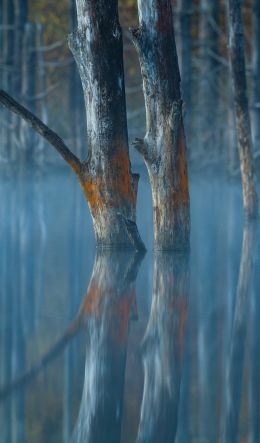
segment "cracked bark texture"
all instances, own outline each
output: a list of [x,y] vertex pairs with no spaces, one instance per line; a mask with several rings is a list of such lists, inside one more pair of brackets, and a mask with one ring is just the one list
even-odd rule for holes
[[136,222],[136,201],[139,175],[131,173],[129,154],[127,131],[123,62],[122,33],[118,18],[118,9],[117,0],[76,0],[77,9],[78,27],[76,31],[69,36],[69,45],[78,66],[84,93],[87,121],[87,134],[88,156],[82,165],[81,184],[90,208],[93,220],[97,245],[104,247],[128,247],[132,246],[124,221],[126,219]]
[[254,168],[253,152],[251,128],[247,92],[246,71],[245,62],[244,39],[243,25],[241,13],[241,0],[228,0],[229,28],[230,63],[233,87],[233,91],[235,111],[238,146],[243,189],[243,197],[244,209],[246,218],[256,218],[258,215],[258,199],[256,191]]
[[170,0],[138,0],[139,28],[132,30],[133,40],[138,52],[141,68],[146,110],[146,134],[143,140],[135,140],[134,145],[143,156],[149,175],[152,190],[154,235],[154,246],[156,250],[189,250],[190,219],[189,208],[189,194],[186,155],[186,144],[183,124],[182,109],[182,102],[180,90],[180,78],[173,25],[173,14]]

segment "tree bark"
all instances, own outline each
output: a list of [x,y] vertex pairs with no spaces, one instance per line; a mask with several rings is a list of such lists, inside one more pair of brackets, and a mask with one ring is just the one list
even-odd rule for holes
[[236,119],[236,124],[239,154],[240,158],[240,166],[242,179],[244,211],[247,218],[256,218],[258,215],[258,199],[255,186],[254,167],[252,148],[252,138],[248,102],[245,64],[244,41],[243,25],[241,13],[241,0],[228,0],[229,24],[229,29],[230,63],[233,87],[234,102]]
[[[76,63],[75,62],[71,64],[69,72],[69,108],[71,123],[71,139],[75,147],[75,151],[80,158],[84,154],[86,134],[86,126],[85,119],[82,119],[82,115],[84,114],[84,99],[82,87],[80,78],[79,73],[77,69]],[[70,32],[72,32],[76,29],[77,25],[77,13],[75,0],[69,0],[69,24]]]
[[140,27],[132,31],[134,42],[138,52],[141,67],[146,110],[146,133],[144,140],[136,139],[133,144],[143,156],[149,175],[152,191],[154,235],[154,247],[158,250],[189,250],[190,219],[189,210],[189,195],[186,156],[186,144],[183,124],[181,95],[180,90],[180,78],[173,25],[172,9],[170,0],[138,0],[139,19]]
[[258,0],[254,0],[253,9],[253,90],[254,110],[253,114],[254,120],[253,131],[254,129],[254,139],[255,149],[260,149],[260,3]]
[[182,80],[181,85],[183,100],[184,100],[185,110],[187,110],[186,122],[185,126],[189,135],[191,123],[192,95],[192,43],[191,36],[192,14],[192,0],[179,0],[180,28],[180,42],[181,64],[181,76]]
[[97,244],[104,247],[129,247],[131,243],[127,234],[125,224],[118,213],[135,222],[136,216],[136,203],[138,182],[139,176],[131,173],[128,144],[123,64],[122,34],[118,19],[118,13],[117,0],[95,0],[77,0],[78,29],[69,38],[69,44],[79,69],[84,94],[87,120],[87,135],[88,157],[84,164],[84,174],[81,183],[88,201],[94,224]]

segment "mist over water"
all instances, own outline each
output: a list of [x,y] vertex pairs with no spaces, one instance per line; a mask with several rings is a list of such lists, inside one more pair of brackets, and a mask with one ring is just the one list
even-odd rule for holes
[[[40,442],[151,443],[200,443],[218,441],[229,443],[244,441],[260,442],[260,331],[259,326],[260,304],[259,295],[260,243],[259,226],[244,227],[240,181],[229,181],[222,177],[191,176],[191,213],[192,227],[190,256],[152,252],[152,214],[150,189],[146,173],[142,168],[138,198],[138,226],[149,253],[142,259],[126,252],[96,251],[89,211],[77,182],[70,172],[62,168],[20,168],[2,167],[0,190],[0,283],[0,389],[8,388],[0,401],[0,443]],[[30,376],[14,390],[11,383],[36,364],[64,333],[80,311],[81,323],[76,332],[35,375]]]

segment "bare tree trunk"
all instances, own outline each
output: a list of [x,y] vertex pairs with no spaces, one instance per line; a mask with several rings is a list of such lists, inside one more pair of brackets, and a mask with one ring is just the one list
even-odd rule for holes
[[192,7],[193,5],[192,0],[179,0],[180,28],[181,64],[181,77],[182,79],[181,86],[185,109],[185,114],[187,111],[186,120],[186,125],[187,133],[190,133],[191,120],[192,100],[192,43],[191,36],[192,14]]
[[[40,49],[44,46],[44,27],[40,24],[36,24],[36,53],[37,79],[36,85],[37,91],[37,95],[40,95],[41,97],[35,107],[36,107],[39,113],[40,117],[45,124],[48,124],[48,111],[46,91],[46,73],[45,58],[44,51]],[[38,152],[36,155],[36,159],[41,165],[44,160],[44,151],[46,147],[45,141],[41,138],[38,143]]]
[[254,122],[253,128],[254,132],[254,138],[255,148],[258,150],[260,147],[260,4],[259,0],[254,0],[253,11],[253,41],[254,39],[253,46],[253,77],[254,75],[253,82],[254,86],[253,87],[254,93],[253,97],[254,103],[254,112],[253,114],[254,118],[253,122]]
[[[35,112],[36,79],[36,26],[32,23],[26,23],[24,28],[22,54],[21,87],[21,96],[23,101],[32,112]],[[22,144],[23,154],[30,159],[32,159],[34,155],[35,134],[24,121],[21,121],[19,129],[20,135],[19,139]]]
[[[84,114],[84,99],[82,87],[80,78],[79,73],[77,69],[76,63],[72,63],[70,67],[69,78],[69,110],[71,122],[71,139],[75,147],[75,151],[80,158],[84,153],[86,134],[86,126],[85,119],[82,119],[82,115]],[[69,0],[69,6],[70,12],[69,16],[70,20],[70,32],[72,32],[76,29],[77,25],[77,16],[76,5],[75,0]]]
[[201,158],[207,156],[210,162],[219,161],[219,142],[218,138],[220,130],[218,122],[219,71],[218,73],[219,62],[216,60],[219,54],[219,50],[218,46],[219,42],[219,0],[200,0],[200,19],[199,28],[200,50],[200,66],[199,73],[200,77],[199,86],[199,99],[198,97],[199,107],[198,111],[199,117],[199,137]]
[[[12,0],[3,0],[3,18],[2,18],[5,29],[2,30],[2,57],[3,69],[1,79],[1,87],[8,89],[12,88],[13,69],[14,57],[13,53],[14,41],[14,6]],[[7,113],[4,109],[1,118],[1,123],[2,129],[0,153],[1,153],[1,157],[4,161],[8,161],[12,159],[13,141],[12,131],[9,129],[9,125],[11,129],[10,117],[9,119]]]
[[77,0],[79,29],[70,38],[70,44],[79,68],[85,98],[88,128],[88,157],[83,163],[74,155],[57,134],[52,131],[38,118],[3,91],[0,91],[0,103],[22,118],[29,124],[42,136],[50,142],[71,167],[77,176],[89,205],[93,221],[97,245],[107,249],[107,247],[145,249],[136,226],[136,203],[139,175],[131,173],[128,147],[122,46],[122,34],[118,19],[117,0],[109,2],[102,0]]
[[118,11],[117,0],[105,1],[107,0],[77,0],[78,30],[69,37],[69,43],[79,69],[84,93],[87,118],[87,133],[88,157],[84,164],[84,172],[81,183],[88,201],[94,224],[97,244],[106,247],[114,246],[121,247],[129,247],[131,243],[127,234],[124,222],[118,213],[135,222],[136,214],[136,201],[139,176],[131,173],[128,145],[125,96],[123,64],[122,35],[118,19]]
[[247,218],[256,218],[258,215],[258,199],[255,186],[254,167],[252,148],[252,138],[248,102],[245,65],[244,42],[243,25],[241,13],[241,0],[228,0],[229,18],[230,59],[231,72],[233,84],[234,101],[236,118],[236,124],[241,173],[242,178],[244,210]]
[[154,245],[156,250],[189,250],[190,219],[189,210],[189,195],[186,156],[186,143],[183,125],[182,104],[180,89],[180,78],[173,25],[172,9],[170,0],[139,0],[138,5],[140,26],[132,32],[135,45],[138,51],[142,73],[146,112],[146,134],[144,140],[136,139],[133,146],[143,155],[148,171],[152,190],[154,235]]

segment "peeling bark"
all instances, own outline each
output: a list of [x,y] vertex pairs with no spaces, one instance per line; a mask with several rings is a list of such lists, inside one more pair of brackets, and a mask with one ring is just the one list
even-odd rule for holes
[[190,219],[189,210],[189,195],[186,156],[186,144],[183,124],[181,95],[180,90],[180,77],[174,35],[172,9],[170,0],[138,0],[139,19],[140,25],[138,29],[132,30],[133,40],[138,52],[141,67],[146,110],[146,134],[144,140],[136,140],[133,145],[143,156],[149,175],[152,190],[154,229],[154,247],[158,250],[189,250]]
[[69,45],[78,66],[84,94],[86,108],[88,157],[84,163],[84,173],[81,179],[81,184],[89,205],[93,220],[97,243],[99,246],[106,247],[114,246],[121,247],[128,247],[132,245],[126,230],[125,223],[118,213],[134,222],[136,218],[136,203],[138,182],[139,176],[131,173],[128,144],[123,64],[122,34],[118,19],[118,13],[117,0],[77,0],[78,29],[69,36]]
[[244,210],[247,218],[256,218],[258,215],[258,199],[255,186],[254,165],[251,128],[247,92],[244,44],[244,39],[243,24],[241,14],[241,0],[228,0],[229,19],[230,61],[233,89],[238,145],[240,160],[240,166],[242,179]]

